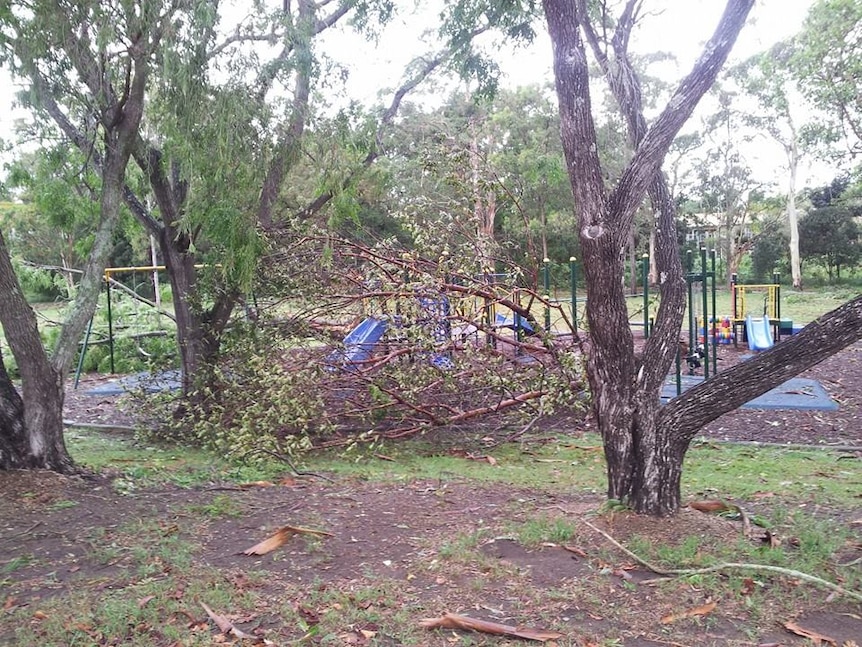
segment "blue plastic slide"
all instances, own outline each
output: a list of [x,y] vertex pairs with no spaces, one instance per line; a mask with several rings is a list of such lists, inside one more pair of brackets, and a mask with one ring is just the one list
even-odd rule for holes
[[328,364],[351,364],[364,361],[370,357],[374,347],[380,340],[387,328],[387,321],[368,316],[343,339],[344,349],[340,349],[332,353],[327,359]]
[[756,320],[749,314],[746,319],[746,333],[749,349],[755,351],[760,351],[770,349],[774,344],[772,330],[769,318],[765,316]]
[[502,313],[496,313],[495,318],[495,326],[499,328],[508,328],[514,330],[517,328],[529,335],[534,335],[537,333],[529,321],[524,317],[520,317],[516,323],[515,315],[506,315]]

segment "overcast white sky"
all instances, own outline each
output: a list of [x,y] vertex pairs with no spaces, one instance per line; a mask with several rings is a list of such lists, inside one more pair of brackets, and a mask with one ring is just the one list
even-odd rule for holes
[[[364,101],[372,101],[381,88],[396,86],[405,64],[416,54],[424,50],[417,37],[423,25],[432,25],[440,5],[436,2],[417,3],[423,8],[418,16],[398,18],[384,33],[378,47],[344,33],[338,34],[335,39],[344,55],[338,56],[352,71],[347,86],[350,94]],[[718,22],[725,3],[717,0],[649,0],[645,4],[648,9],[641,28],[632,39],[633,50],[642,53],[665,51],[675,54],[678,64],[667,66],[668,81],[675,81],[683,77],[695,62],[701,47],[711,34]],[[741,60],[798,31],[813,0],[758,0],[732,54],[733,60]],[[551,81],[551,56],[549,38],[539,27],[539,38],[529,47],[512,52],[500,51],[506,85],[514,86]],[[8,141],[16,118],[22,115],[12,110],[11,84],[7,75],[2,71],[0,82],[0,137]],[[412,0],[404,0],[405,4],[413,5]]]

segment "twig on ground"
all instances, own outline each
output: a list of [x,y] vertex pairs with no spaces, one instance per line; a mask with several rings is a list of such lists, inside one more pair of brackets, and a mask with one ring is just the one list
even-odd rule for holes
[[729,570],[749,570],[769,572],[802,580],[831,590],[837,593],[862,602],[862,594],[856,593],[826,580],[800,571],[769,565],[746,563],[724,562],[708,567],[696,569],[663,569],[647,561],[623,546],[610,535],[582,518],[583,523],[600,535],[631,558],[650,570],[660,575],[669,576],[683,576],[696,575]]
[[335,482],[333,479],[321,474],[314,472],[299,470],[288,456],[286,455],[263,448],[257,448],[255,451],[267,454],[278,460],[286,463],[297,476],[310,476],[331,482]]
[[42,521],[37,521],[26,529],[15,534],[2,537],[2,540],[5,541],[9,540],[26,535],[42,524]]

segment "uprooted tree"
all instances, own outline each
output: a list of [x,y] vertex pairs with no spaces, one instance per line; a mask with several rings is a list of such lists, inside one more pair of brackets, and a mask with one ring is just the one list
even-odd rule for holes
[[[675,356],[685,305],[685,281],[676,244],[673,202],[660,166],[673,140],[719,72],[745,22],[754,0],[728,0],[724,15],[691,73],[682,81],[662,113],[649,125],[644,116],[640,85],[628,55],[628,42],[643,5],[640,0],[629,0],[616,21],[603,1],[601,11],[590,13],[586,1],[544,0],[543,4],[554,53],[554,71],[561,116],[562,139],[576,206],[581,247],[589,298],[586,306],[591,342],[587,368],[595,417],[602,435],[607,464],[609,498],[625,501],[640,513],[658,516],[676,513],[681,503],[680,480],[683,460],[692,439],[702,426],[819,362],[862,337],[862,295],[808,325],[802,333],[692,389],[661,408],[658,394]],[[636,354],[623,291],[621,253],[633,223],[633,214],[647,195],[655,214],[656,250],[661,299],[654,330],[640,354]],[[628,125],[635,153],[615,186],[607,188],[597,152],[596,133],[590,99],[587,42],[595,54]],[[599,34],[610,34],[609,41],[601,41]]]

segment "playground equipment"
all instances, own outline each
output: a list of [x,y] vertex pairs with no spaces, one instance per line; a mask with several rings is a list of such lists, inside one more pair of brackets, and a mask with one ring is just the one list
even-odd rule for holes
[[571,321],[572,334],[576,339],[578,336],[578,314],[577,281],[578,280],[576,258],[573,256],[569,258],[569,273],[570,297],[566,298],[551,298],[551,261],[547,258],[543,258],[542,271],[544,297],[546,304],[544,310],[544,320],[545,328],[548,332],[552,330],[551,313],[550,303],[570,303]]
[[[328,367],[354,367],[370,358],[376,346],[388,331],[402,330],[405,324],[403,316],[399,312],[392,316],[380,314],[365,317],[359,324],[350,331],[343,341],[343,347],[331,352],[325,362]],[[448,343],[451,337],[450,313],[451,309],[449,299],[444,296],[423,294],[416,297],[419,315],[416,322],[430,337],[434,346],[442,346]],[[453,366],[450,358],[444,352],[432,352],[430,356],[430,363],[438,368],[447,369]]]
[[772,326],[769,317],[764,314],[763,317],[756,319],[750,314],[748,314],[745,321],[746,336],[748,343],[749,349],[753,351],[760,351],[769,349],[774,345],[774,341],[772,331]]
[[[767,325],[771,327],[770,338],[779,341],[782,332],[792,334],[793,328],[792,320],[781,318],[781,300],[780,277],[779,273],[773,273],[771,284],[744,284],[739,282],[737,274],[732,274],[731,278],[732,306],[732,321],[735,344],[738,340],[736,334],[737,328],[746,331],[746,338],[751,346],[751,339],[748,335],[748,317],[761,318],[767,321]],[[752,301],[756,306],[756,310],[752,305]],[[751,350],[763,350],[753,348]]]
[[[169,335],[169,331],[161,328],[163,317],[174,321],[174,315],[162,309],[158,273],[166,270],[165,266],[159,265],[144,266],[114,267],[105,268],[103,276],[106,294],[107,318],[107,338],[96,343],[107,343],[109,352],[110,372],[116,373],[115,352],[115,330],[117,319],[112,289],[117,289],[131,298],[134,304],[134,311],[130,317],[137,325],[143,316],[140,311],[140,306],[145,306],[148,312],[155,318],[141,326],[129,326],[124,336],[139,340],[145,337],[161,337]],[[75,374],[74,388],[77,388],[88,348],[92,345],[91,338],[93,334],[95,312],[89,323],[82,343]],[[138,293],[139,285],[137,281],[137,273],[150,274],[145,284],[153,286],[153,299],[151,300]],[[118,274],[132,274],[132,288],[114,278]]]
[[[713,371],[717,373],[717,348],[718,332],[716,312],[716,254],[714,249],[709,252],[710,265],[707,270],[707,250],[703,246],[700,250],[700,270],[695,273],[693,254],[690,249],[686,256],[686,272],[689,328],[687,349],[688,353],[684,358],[688,365],[691,373],[702,364],[704,379],[708,379],[710,370],[710,348],[711,350]],[[695,297],[696,292],[700,292],[698,301]],[[700,308],[700,313],[696,312]]]

